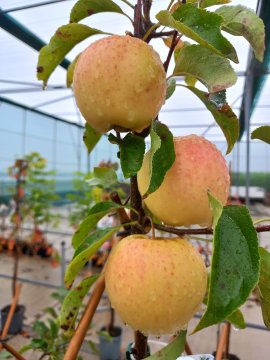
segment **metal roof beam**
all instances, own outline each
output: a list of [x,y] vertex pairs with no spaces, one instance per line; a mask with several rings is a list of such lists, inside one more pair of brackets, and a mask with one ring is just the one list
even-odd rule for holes
[[[29,46],[39,52],[41,48],[47,44],[27,28],[11,16],[2,12],[1,13],[1,8],[0,11],[0,28],[1,28],[9,33]],[[67,69],[70,64],[70,60],[64,59],[60,65],[62,68]]]
[[80,124],[72,122],[50,114],[44,112],[27,106],[10,100],[2,97],[0,97],[0,105],[1,103],[1,102],[18,107],[31,112],[48,117],[54,120],[61,121],[59,122],[65,123],[70,125],[75,126],[79,128],[84,129],[84,128],[85,127]]

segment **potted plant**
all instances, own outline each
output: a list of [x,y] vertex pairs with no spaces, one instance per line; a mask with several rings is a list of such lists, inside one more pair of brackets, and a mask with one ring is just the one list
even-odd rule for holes
[[101,328],[97,333],[99,337],[99,354],[101,360],[119,360],[121,356],[122,327],[118,326],[115,326],[114,322],[115,316],[114,310],[110,305],[110,321],[108,325]]
[[54,179],[55,171],[47,169],[47,161],[38,152],[34,152],[23,157],[28,163],[28,168],[25,180],[24,188],[25,196],[22,205],[22,213],[23,221],[30,223],[33,229],[31,234],[28,238],[28,243],[32,251],[36,254],[42,257],[52,257],[54,252],[53,249],[47,241],[44,231],[44,226],[47,227],[50,223],[50,226],[57,226],[59,221],[59,215],[52,212],[52,206],[55,201],[58,200],[58,196],[55,192],[55,181]]
[[[23,159],[19,159],[15,161],[14,165],[9,168],[9,175],[16,179],[16,186],[14,194],[14,199],[15,209],[13,214],[11,220],[14,225],[14,227],[11,232],[7,241],[11,245],[10,249],[13,251],[14,257],[13,273],[12,282],[12,291],[13,299],[16,295],[17,283],[18,265],[20,253],[19,238],[19,234],[21,229],[22,223],[22,204],[24,197],[24,192],[23,185],[25,181],[26,176],[28,167],[28,162]],[[13,334],[17,334],[22,330],[25,307],[24,305],[16,304],[15,310],[13,315],[11,321],[10,325],[8,329],[8,333]],[[8,305],[1,309],[1,319],[2,331],[4,328],[12,305]]]

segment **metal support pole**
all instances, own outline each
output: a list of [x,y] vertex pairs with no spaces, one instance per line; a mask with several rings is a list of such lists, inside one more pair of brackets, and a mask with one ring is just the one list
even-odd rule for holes
[[239,198],[239,194],[240,178],[240,141],[238,141],[236,147],[236,193],[238,200]]
[[61,244],[61,286],[64,287],[65,287],[65,283],[64,281],[65,277],[66,263],[66,246],[65,241],[62,241]]
[[245,122],[246,142],[246,171],[245,194],[245,198],[246,206],[249,207],[250,203],[250,195],[249,191],[250,183],[250,116],[251,112],[252,90],[252,85],[253,81],[252,79],[252,75],[249,73],[246,79],[245,93],[244,102],[244,118]]

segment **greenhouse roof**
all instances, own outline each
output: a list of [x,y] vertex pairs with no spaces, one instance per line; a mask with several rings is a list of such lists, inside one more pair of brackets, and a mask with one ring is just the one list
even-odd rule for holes
[[[38,54],[37,49],[44,44],[48,43],[51,37],[59,26],[68,23],[69,13],[75,2],[70,0],[47,1],[27,0],[0,0],[0,100],[8,99],[8,100],[52,115],[56,118],[82,124],[84,121],[79,113],[71,90],[65,87],[66,68],[69,62],[73,60],[77,54],[92,42],[96,40],[100,35],[86,40],[75,47],[68,55],[62,67],[58,66],[49,80],[47,91],[43,91],[41,82],[36,79],[36,69]],[[224,141],[224,137],[220,129],[216,126],[210,113],[205,109],[203,104],[190,92],[184,89],[177,88],[176,94],[166,102],[161,111],[160,119],[170,127],[175,135],[184,135],[190,133],[203,134],[213,141]],[[236,114],[239,115],[243,99],[245,81],[248,70],[253,69],[250,65],[250,52],[248,43],[241,37],[227,36],[237,50],[240,62],[233,65],[239,76],[236,84],[227,91],[228,104],[231,104]],[[109,13],[95,15],[82,21],[95,28],[119,34],[132,30],[130,21],[122,15]],[[265,82],[257,102],[251,121],[251,129],[260,124],[267,124],[270,113],[270,82],[269,75],[265,73]],[[168,51],[161,40],[154,40],[151,44],[161,55],[162,60],[165,60]],[[241,4],[257,10],[257,0],[233,0],[232,5]],[[164,7],[164,0],[153,0],[153,15]],[[120,0],[114,0],[131,16],[130,9]],[[268,58],[264,64],[263,71],[268,74]],[[270,23],[270,12],[264,14]],[[267,0],[260,2],[269,7]],[[255,84],[259,89],[262,84]]]

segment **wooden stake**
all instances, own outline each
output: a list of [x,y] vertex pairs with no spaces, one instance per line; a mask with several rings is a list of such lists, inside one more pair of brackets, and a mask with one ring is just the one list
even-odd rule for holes
[[185,351],[187,355],[193,355],[192,351],[187,341],[186,340],[185,347]]
[[12,347],[6,343],[4,343],[0,344],[11,354],[17,359],[20,360],[26,360],[25,358]]
[[[12,301],[11,307],[10,307],[6,322],[5,323],[1,336],[1,338],[2,340],[6,338],[12,319],[14,313],[17,305],[21,290],[22,284],[18,284],[16,285],[15,294]],[[0,344],[0,351],[3,347],[3,344]]]
[[216,360],[222,360],[224,349],[225,351],[226,343],[228,342],[229,330],[229,323],[225,323],[222,330],[218,346],[216,356]]

